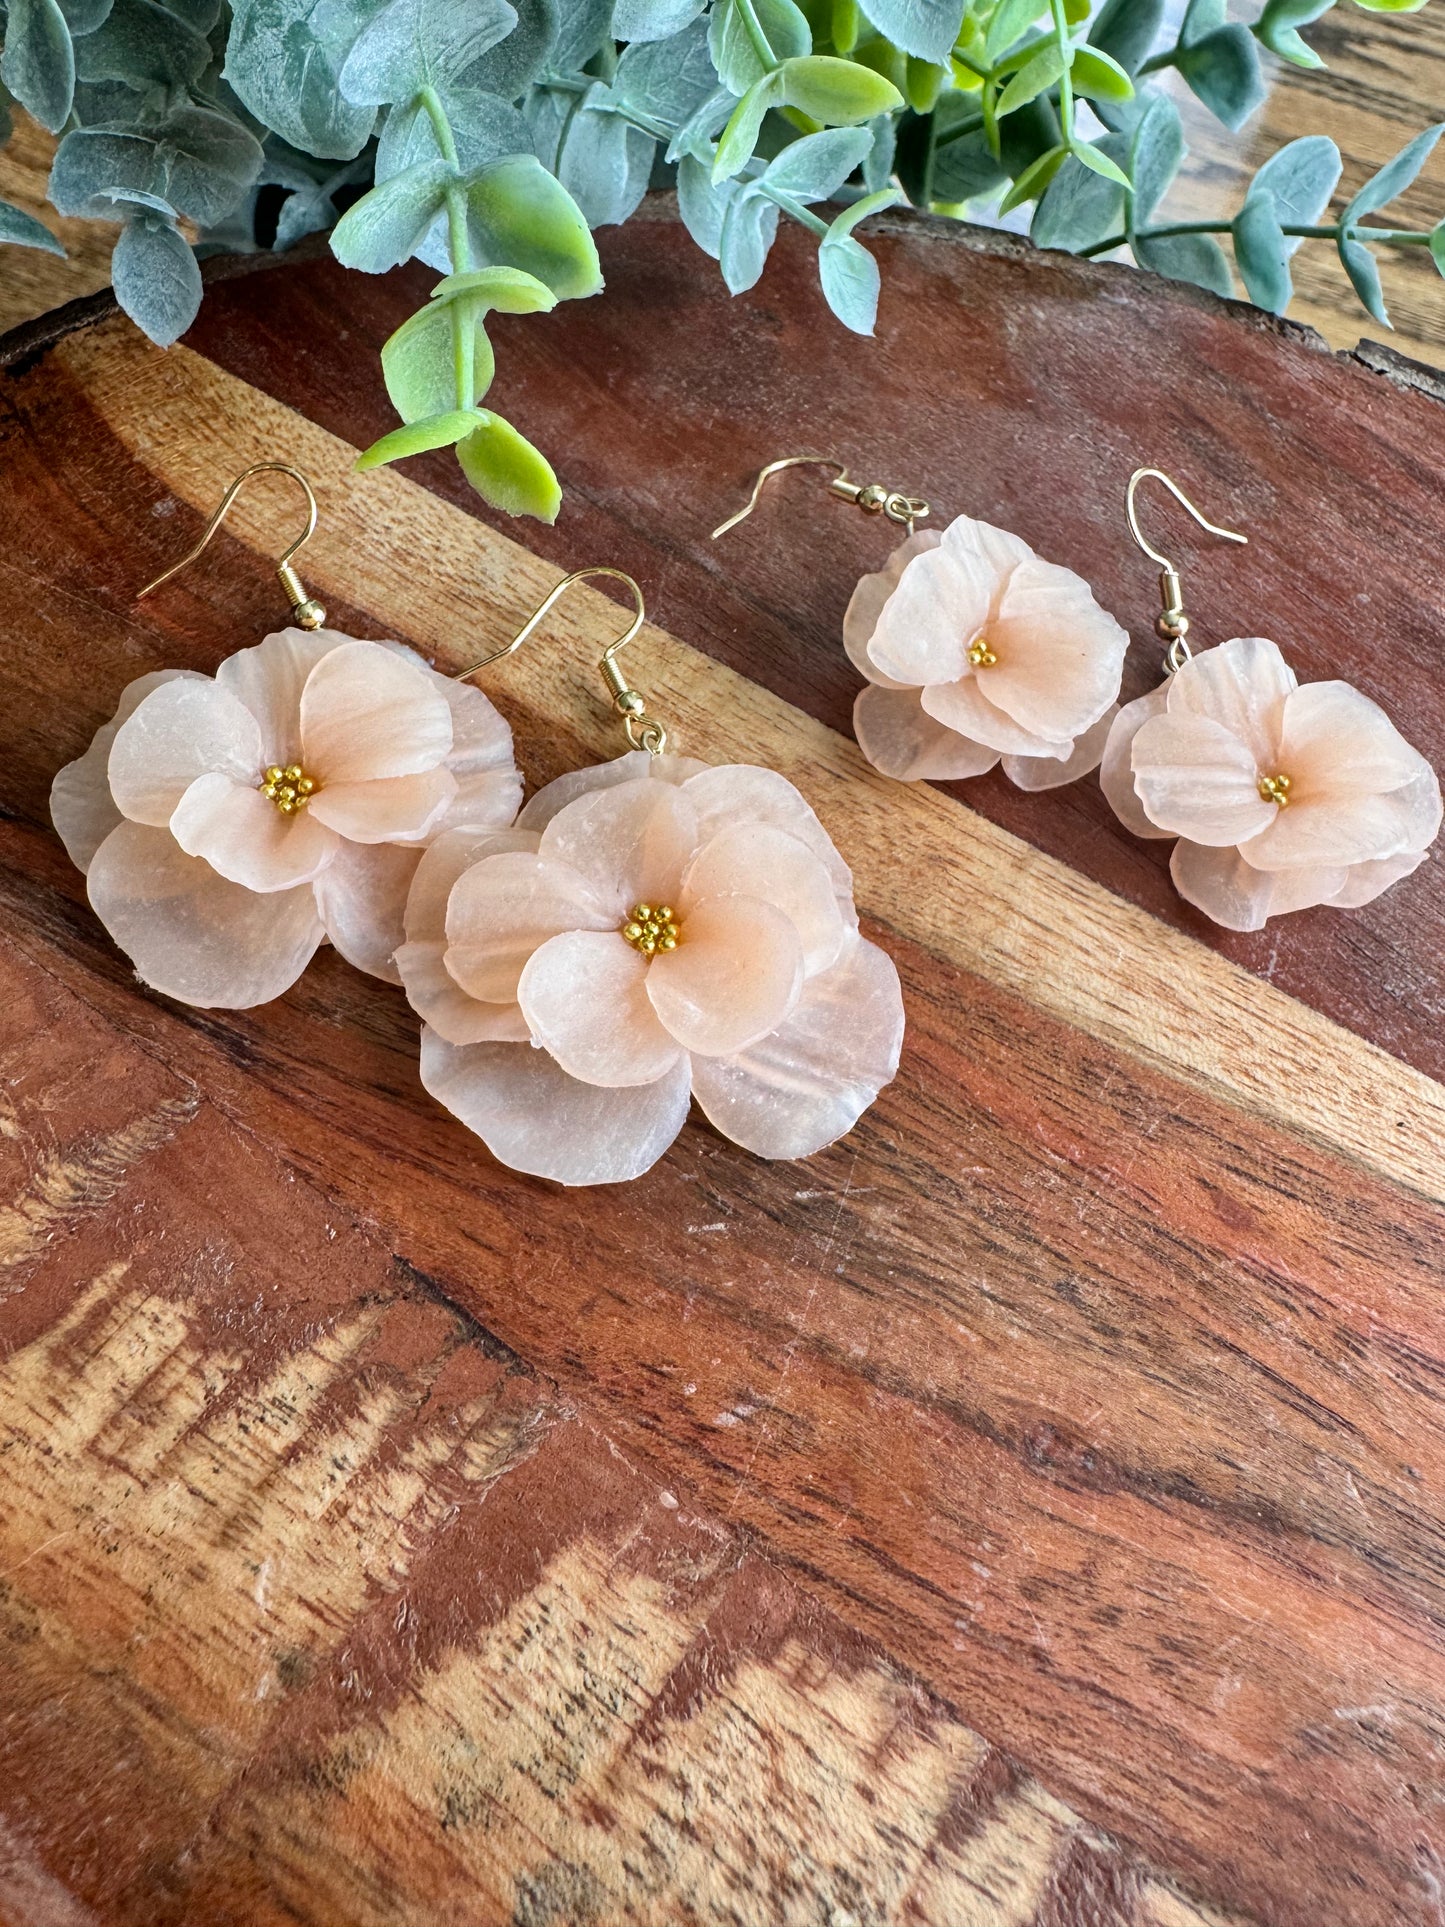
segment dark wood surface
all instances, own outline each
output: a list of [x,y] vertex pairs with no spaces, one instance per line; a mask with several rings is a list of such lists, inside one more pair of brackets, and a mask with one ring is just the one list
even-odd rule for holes
[[[389,423],[374,350],[427,285],[301,263],[218,284],[188,345],[162,357],[115,320],[11,343],[0,427],[11,630],[0,673],[8,1197],[0,1222],[6,1699],[0,1709],[0,1913],[14,1922],[904,1919],[1162,1927],[1234,1914],[1298,1927],[1432,1920],[1442,1885],[1442,1197],[1439,862],[1352,919],[1315,911],[1247,939],[1220,936],[1174,902],[1157,849],[1130,842],[1089,785],[1029,800],[993,779],[936,792],[872,779],[844,735],[853,685],[836,634],[852,580],[886,553],[885,532],[797,479],[724,546],[706,536],[762,460],[809,444],[1019,532],[1084,574],[1137,637],[1131,689],[1153,674],[1153,578],[1122,532],[1122,483],[1137,460],[1169,465],[1253,545],[1210,552],[1169,518],[1201,636],[1272,633],[1305,676],[1348,674],[1444,762],[1437,395],[1245,311],[1127,275],[918,225],[879,236],[895,306],[871,349],[826,328],[802,258],[731,304],[659,208],[604,243],[609,298],[498,330],[498,404],[550,450],[568,493],[558,529],[492,528],[442,459],[353,481],[349,455]],[[263,453],[298,460],[319,482],[324,518],[308,577],[353,634],[401,636],[451,663],[508,634],[561,564],[611,561],[643,579],[659,627],[636,646],[638,676],[691,752],[779,766],[811,795],[857,872],[860,909],[902,970],[911,1026],[900,1077],[849,1141],[804,1166],[763,1166],[695,1124],[648,1178],[608,1193],[570,1194],[505,1173],[417,1085],[414,1023],[398,994],[324,959],[286,999],[255,1013],[191,1013],[141,993],[95,923],[46,819],[45,790],[135,674],[167,662],[205,669],[276,622],[273,501],[245,507],[208,565],[137,609],[133,589],[178,554],[228,477]],[[586,650],[609,632],[606,602],[583,597],[555,641],[491,682],[533,781],[610,751]]]

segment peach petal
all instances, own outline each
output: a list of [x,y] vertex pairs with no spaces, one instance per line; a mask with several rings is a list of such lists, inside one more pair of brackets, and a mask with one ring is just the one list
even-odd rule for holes
[[333,831],[313,819],[309,810],[287,818],[251,783],[238,783],[225,774],[214,773],[200,777],[188,787],[172,815],[170,829],[180,847],[189,856],[203,859],[231,883],[260,893],[291,890],[318,877],[335,856],[340,842]]
[[718,1130],[750,1152],[766,1158],[801,1158],[812,1154],[847,1133],[897,1071],[904,1028],[904,1010],[896,967],[880,948],[860,938],[831,970],[809,981],[795,1010],[777,1029],[748,1049],[732,1057],[693,1059],[693,1086],[701,1108]]
[[410,887],[422,855],[418,847],[399,844],[365,845],[341,841],[334,859],[315,882],[316,903],[329,939],[341,955],[355,967],[390,983],[402,982],[394,956],[404,939],[404,915]]
[[976,743],[931,717],[923,708],[918,690],[870,685],[856,697],[853,714],[855,736],[866,759],[883,774],[899,780],[961,780],[984,773],[999,762],[999,752]]
[[246,707],[210,680],[187,677],[166,682],[149,693],[117,731],[108,760],[108,777],[115,804],[128,819],[160,828],[166,824],[190,785],[199,777],[215,771],[230,779],[255,785],[264,763],[260,730]]
[[590,791],[567,804],[547,825],[542,834],[540,854],[571,865],[584,877],[603,910],[616,922],[638,901],[675,901],[684,867],[699,842],[697,814],[685,788],[648,778]]
[[1129,637],[1115,619],[1098,605],[1084,580],[1058,565],[1033,559],[1019,565],[1010,579],[987,635],[998,664],[976,671],[978,686],[986,699],[1024,729],[1049,740],[1072,739],[1093,726],[1117,699]]
[[161,993],[201,1008],[249,1009],[282,994],[301,975],[324,935],[311,887],[261,894],[224,880],[203,860],[186,855],[167,831],[123,821],[95,854],[87,880],[91,904],[116,943],[129,955],[141,980]]
[[1193,656],[1168,681],[1168,713],[1201,717],[1216,722],[1249,749],[1257,772],[1274,773],[1281,767],[1278,759],[1284,704],[1298,682],[1275,643],[1263,638],[1236,638]]
[[925,530],[906,538],[892,553],[881,571],[863,575],[856,585],[844,616],[842,633],[845,651],[857,671],[870,681],[885,687],[903,687],[883,675],[870,658],[868,647],[884,607],[897,586],[904,570],[914,557],[937,548],[943,539],[940,530]]
[[607,763],[567,772],[539,790],[523,808],[517,820],[518,828],[541,832],[562,809],[586,793],[647,777],[676,787],[709,766],[698,760],[668,753],[654,759],[645,751],[630,751]]
[[534,1040],[550,1052],[564,1071],[588,1083],[616,1088],[652,1083],[674,1067],[680,1054],[678,1045],[659,1022],[647,993],[649,962],[617,933],[574,930],[552,937],[531,956],[518,983],[518,999]]
[[739,764],[711,767],[689,779],[683,788],[697,812],[698,844],[704,844],[736,822],[766,823],[795,837],[824,862],[834,882],[845,916],[856,922],[852,894],[852,875],[816,814],[796,787],[778,772],[760,766]]
[[394,841],[416,841],[428,836],[445,815],[457,794],[457,782],[448,768],[436,767],[410,774],[366,781],[321,783],[305,812],[353,842],[373,844]]
[[1160,828],[1215,848],[1234,845],[1265,830],[1279,813],[1278,806],[1262,797],[1258,789],[1259,773],[1251,748],[1225,725],[1198,713],[1175,713],[1172,683],[1167,710],[1142,724],[1133,739],[1132,762],[1136,791],[1147,814]]
[[457,984],[472,997],[492,1002],[515,1002],[521,974],[534,953],[551,938],[568,931],[616,932],[617,919],[605,910],[578,872],[570,866],[542,855],[519,852],[493,854],[464,871],[455,882],[445,911],[446,968]]
[[1100,785],[1115,814],[1126,827],[1138,837],[1152,839],[1165,838],[1172,833],[1155,825],[1145,812],[1136,790],[1132,759],[1134,740],[1144,723],[1165,712],[1168,699],[1168,681],[1118,710],[1110,726],[1100,768]]
[[444,945],[448,899],[457,880],[466,870],[489,856],[517,851],[536,852],[539,839],[536,834],[518,830],[478,830],[466,828],[441,832],[426,848],[417,867],[406,904],[405,929],[409,940],[434,941]]
[[1055,740],[1025,729],[990,701],[979,677],[970,676],[967,680],[928,686],[921,691],[922,708],[939,722],[965,738],[1003,754],[1042,756],[1056,754],[1071,747],[1072,737]]
[[1439,826],[1438,792],[1431,772],[1428,781],[1406,786],[1392,794],[1295,800],[1276,812],[1275,820],[1260,834],[1239,844],[1240,854],[1253,867],[1271,871],[1325,867],[1347,868],[1359,863],[1377,861],[1427,846]]
[[503,828],[513,823],[522,801],[523,782],[515,763],[511,727],[478,688],[432,672],[452,711],[453,746],[445,764],[456,780],[457,792],[441,820],[441,828],[447,829],[464,825]]
[[1343,799],[1398,790],[1430,769],[1428,763],[1404,738],[1381,707],[1346,682],[1334,681],[1306,684],[1285,699],[1279,767],[1291,776],[1291,802],[1336,797]]
[[84,754],[59,770],[52,784],[50,803],[52,820],[75,866],[84,872],[100,843],[123,820],[109,787],[108,759],[117,731],[151,691],[172,680],[205,680],[189,670],[163,669],[137,677],[124,689],[114,716],[97,730]]
[[247,707],[260,726],[264,763],[288,765],[301,755],[300,710],[302,690],[312,669],[323,657],[352,639],[339,632],[322,629],[310,633],[293,627],[266,636],[261,643],[235,652],[217,667],[215,682]]
[[917,686],[952,682],[972,674],[967,649],[988,622],[1012,570],[1033,554],[1018,537],[960,516],[944,531],[938,548],[915,557],[906,567],[895,590],[880,614],[868,647],[868,657],[877,670],[900,685]]
[[1409,875],[1425,861],[1428,851],[1414,850],[1390,858],[1352,865],[1346,873],[1344,883],[1327,899],[1331,906],[1346,909],[1358,908],[1371,901],[1396,882]]
[[799,839],[772,826],[742,823],[720,833],[698,851],[684,878],[678,905],[687,923],[693,904],[703,899],[737,896],[768,902],[790,919],[802,942],[805,975],[812,976],[834,964],[854,926],[844,920],[828,869]]
[[689,904],[678,949],[655,957],[645,975],[646,994],[668,1034],[688,1051],[707,1056],[727,1056],[743,1050],[775,1029],[796,1005],[804,979],[802,938],[792,920],[771,903],[739,894],[695,900]]
[[480,1002],[463,991],[446,969],[444,940],[410,941],[402,943],[395,952],[394,964],[410,1005],[446,1042],[459,1045],[487,1042],[527,1043],[531,1033],[517,1003]]
[[1234,849],[1204,846],[1180,839],[1171,855],[1170,871],[1180,895],[1221,926],[1243,932],[1261,930],[1269,917],[1323,904],[1346,883],[1346,871],[1334,869],[1269,872],[1252,868]]
[[503,1043],[453,1047],[427,1027],[422,1034],[420,1073],[424,1087],[483,1141],[495,1157],[510,1168],[572,1186],[625,1182],[644,1174],[671,1146],[686,1119],[690,1100],[689,1067],[684,1056],[657,1080],[621,1090],[582,1082],[567,1075],[545,1052]]
[[323,787],[406,776],[434,769],[450,752],[453,742],[452,711],[429,672],[376,643],[349,641],[332,650],[317,663],[306,680],[300,700],[301,762]]
[[1062,759],[1049,757],[1006,757],[1001,760],[1004,773],[1015,785],[1028,792],[1040,792],[1063,786],[1088,774],[1099,765],[1114,721],[1119,711],[1112,707],[1093,725],[1076,739],[1071,753]]

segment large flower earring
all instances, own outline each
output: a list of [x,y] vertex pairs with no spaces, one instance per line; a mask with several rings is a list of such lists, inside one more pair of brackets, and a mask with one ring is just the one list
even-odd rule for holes
[[457,829],[438,836],[419,863],[406,908],[406,940],[396,959],[409,1000],[424,1020],[420,1068],[423,1085],[510,1167],[574,1186],[628,1180],[645,1172],[677,1138],[693,1098],[721,1133],[766,1159],[804,1158],[848,1132],[897,1070],[905,1017],[894,963],[859,932],[850,872],[804,797],[778,772],[750,765],[715,766],[670,752],[668,734],[623,675],[616,658],[645,621],[639,586],[619,570],[599,567],[575,571],[555,586],[511,642],[460,672],[466,677],[520,648],[574,582],[608,576],[631,590],[636,614],[599,663],[631,748],[617,760],[565,774],[533,796],[510,830]]
[[500,828],[512,821],[523,793],[508,726],[483,694],[432,670],[415,652],[396,643],[360,641],[324,628],[325,611],[301,585],[293,560],[317,527],[317,505],[308,479],[286,463],[263,461],[236,478],[190,553],[139,593],[145,597],[203,553],[247,479],[266,470],[289,476],[306,494],[307,523],[276,566],[296,624],[226,657],[213,677],[183,669],[156,670],[130,683],[84,755],[58,772],[51,792],[52,818],[73,860],[86,875],[90,903],[143,982],[178,1000],[201,1007],[246,1008],[271,1000],[293,984],[325,938],[359,968],[392,981],[406,897],[424,842],[454,822]]
[[1419,866],[1442,826],[1441,791],[1434,771],[1375,703],[1343,680],[1300,685],[1273,640],[1234,638],[1196,655],[1191,652],[1179,570],[1144,538],[1135,501],[1140,482],[1156,479],[1209,533],[1242,545],[1247,537],[1209,522],[1166,473],[1144,467],[1128,483],[1125,512],[1134,541],[1159,568],[1162,608],[1156,631],[1167,644],[1164,683],[1120,711],[1110,731],[1100,774],[1102,788],[1122,822],[1143,838],[1177,837],[1169,868],[1179,894],[1216,922],[1237,931],[1259,930],[1271,916],[1322,904],[1349,910],[1365,904]]
[[969,778],[1001,765],[1007,778],[1026,791],[1064,786],[1097,767],[1116,707],[1129,637],[1077,574],[1042,559],[1017,535],[960,515],[941,532],[915,528],[930,512],[928,503],[878,485],[858,485],[834,457],[806,455],[775,460],[759,473],[747,504],[714,531],[714,540],[751,514],[769,477],[797,465],[835,469],[829,492],[905,529],[906,537],[881,570],[860,579],[844,616],[843,639],[848,658],[869,683],[854,703],[854,733],[865,756],[881,773],[904,780]]

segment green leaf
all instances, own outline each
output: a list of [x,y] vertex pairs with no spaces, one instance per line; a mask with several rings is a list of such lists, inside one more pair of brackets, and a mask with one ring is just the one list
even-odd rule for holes
[[1380,275],[1375,259],[1368,247],[1358,241],[1342,235],[1337,243],[1340,257],[1357,295],[1370,314],[1384,326],[1391,326],[1384,301]]
[[158,213],[145,210],[136,212],[123,228],[112,255],[112,283],[118,303],[127,314],[156,344],[167,348],[192,324],[200,304],[202,289],[200,270],[192,249],[170,220]]
[[870,128],[851,127],[834,129],[807,136],[789,144],[770,162],[760,179],[770,187],[805,203],[828,200],[860,165],[871,150],[874,136]]
[[375,9],[374,0],[337,0],[323,9],[313,0],[232,0],[232,17],[223,74],[246,108],[265,126],[302,151],[324,157],[349,160],[358,155],[373,130],[376,109],[347,102],[339,90],[338,75],[351,46]]
[[714,185],[709,164],[691,155],[683,155],[678,163],[677,182],[679,213],[693,240],[701,250],[715,260],[720,258],[722,232],[727,210],[740,188],[738,181],[730,180]]
[[1227,20],[1227,0],[1188,0],[1181,24],[1179,39],[1186,46],[1195,44],[1225,25]]
[[73,38],[93,32],[104,23],[111,10],[113,0],[60,0],[61,10]]
[[1335,0],[1267,0],[1264,10],[1251,29],[1259,41],[1277,55],[1304,69],[1323,68],[1324,61],[1302,38],[1297,29],[1318,19],[1335,4]]
[[1069,149],[1061,143],[1048,150],[1031,163],[1018,177],[1000,203],[999,214],[1006,214],[1014,208],[1042,195],[1068,156]]
[[1143,236],[1136,237],[1131,244],[1138,264],[1166,277],[1191,283],[1223,296],[1231,296],[1235,290],[1225,252],[1211,236],[1194,234],[1149,239]]
[[1073,157],[1089,170],[1104,179],[1127,189],[1130,185],[1129,176],[1120,165],[1098,146],[1082,141],[1075,144],[1071,151]]
[[502,417],[492,414],[457,446],[457,455],[464,474],[475,490],[492,506],[512,516],[528,515],[552,525],[561,505],[561,491],[555,474],[543,455]]
[[1055,37],[1051,37],[1039,44],[1037,50],[1011,77],[998,98],[996,112],[1002,117],[1027,104],[1050,88],[1062,77],[1066,58]]
[[[1124,190],[1114,181],[1103,178],[1070,154],[1037,204],[1030,228],[1030,237],[1038,247],[1078,250],[1092,246],[1123,229]],[[1114,158],[1122,159],[1126,147],[1122,135],[1104,137]]]
[[478,170],[467,184],[468,231],[478,266],[512,266],[538,278],[561,300],[589,296],[601,290],[602,278],[596,247],[583,216],[565,188],[531,155],[511,157]]
[[1070,70],[1072,85],[1076,94],[1101,102],[1122,102],[1132,98],[1135,90],[1131,76],[1115,59],[1098,49],[1082,44],[1074,52]]
[[1421,10],[1427,0],[1356,0],[1356,4],[1366,11],[1384,13],[1413,13]]
[[568,39],[579,35],[584,42],[595,34],[595,40],[574,59],[571,47],[562,45],[559,0],[511,0],[519,20],[509,35],[464,74],[465,85],[514,101],[537,81],[553,59],[559,68],[585,65],[608,35],[608,20],[591,7],[568,7]]
[[70,114],[76,76],[70,31],[56,0],[10,0],[0,70],[0,77],[11,94],[50,132],[58,132]]
[[708,47],[706,22],[699,20],[667,42],[630,46],[624,50],[611,84],[615,98],[629,109],[671,125],[683,124],[713,95],[717,82]]
[[1227,128],[1236,132],[1263,101],[1266,93],[1257,44],[1248,28],[1238,24],[1221,26],[1178,52],[1174,64],[1194,93]]
[[345,99],[360,106],[410,101],[424,87],[453,83],[515,28],[519,16],[507,0],[470,0],[462,7],[453,0],[389,0],[357,37],[341,68],[338,85]]
[[1178,109],[1167,96],[1157,93],[1135,129],[1130,145],[1128,172],[1133,185],[1131,227],[1143,227],[1147,224],[1178,172],[1187,150]]
[[341,264],[369,273],[382,273],[411,257],[445,204],[447,188],[459,178],[445,161],[421,162],[370,190],[343,215],[331,235],[331,250]]
[[0,201],[0,242],[43,250],[65,259],[66,251],[61,243],[37,218],[8,202]]
[[464,391],[475,404],[491,385],[495,368],[494,352],[480,323],[481,303],[432,303],[411,316],[389,337],[381,352],[384,379],[391,402],[406,424],[432,420],[455,411],[458,399],[458,378],[455,310],[477,323],[467,331],[463,371]]
[[[713,62],[722,85],[739,98],[770,69],[759,57],[736,0],[716,0],[710,17],[709,44]],[[805,16],[793,0],[752,0],[753,9],[776,63],[810,53],[813,37]]]
[[760,277],[777,230],[779,210],[775,203],[748,188],[734,194],[725,214],[720,239],[719,258],[724,280],[733,295],[749,290]]
[[944,88],[950,81],[949,71],[946,67],[910,55],[907,61],[904,91],[908,107],[921,116],[931,114]]
[[1364,183],[1345,209],[1340,222],[1341,233],[1347,233],[1366,215],[1388,205],[1412,184],[1445,129],[1445,123],[1439,123],[1423,131]]
[[[470,88],[437,90],[452,133],[461,169],[468,173],[485,164],[532,148],[532,138],[523,114],[509,102],[492,93]],[[419,99],[392,107],[385,115],[375,153],[375,181],[381,183],[421,161],[443,159],[431,118]]]
[[150,195],[207,228],[217,224],[238,205],[261,171],[263,155],[260,145],[242,124],[213,108],[185,104],[146,131],[130,133],[100,128],[73,128],[61,141],[50,176],[49,197],[60,213],[115,220],[116,195]]
[[1048,9],[1048,0],[998,0],[986,32],[983,52],[985,63],[993,66],[1020,38]]
[[622,223],[632,215],[646,191],[657,144],[655,138],[639,129],[614,108],[614,89],[599,81],[576,103],[563,131],[555,172],[591,228]]
[[781,101],[782,85],[780,72],[776,70],[765,74],[752,85],[740,99],[719,139],[712,167],[712,180],[715,185],[741,172],[753,156],[762,123],[770,108]]
[[[1326,136],[1306,136],[1286,144],[1260,166],[1249,188],[1247,198],[1260,194],[1270,194],[1282,225],[1314,225],[1320,221],[1331,201],[1341,173],[1340,153],[1334,141]],[[1286,252],[1292,255],[1301,244],[1302,236],[1285,236]]]
[[1133,76],[1152,49],[1163,22],[1166,0],[1107,0],[1090,29],[1089,42],[1098,50],[1111,56],[1126,73]]
[[935,64],[946,63],[958,38],[967,9],[966,0],[867,0],[866,12],[873,26],[889,41],[911,56]]
[[876,262],[866,249],[850,236],[834,236],[831,232],[820,241],[818,261],[821,286],[830,309],[843,324],[857,335],[870,336],[874,333],[880,289],[880,277]]
[[1443,221],[1430,233],[1429,250],[1434,261],[1441,274],[1445,276],[1445,221]]
[[458,444],[491,419],[486,411],[472,408],[449,411],[407,423],[383,436],[359,455],[354,465],[358,471],[365,471],[435,449]]
[[976,121],[972,128],[936,147],[932,172],[932,198],[947,204],[963,203],[995,192],[1007,181],[1008,175],[991,150],[981,121]]
[[1232,231],[1236,264],[1251,300],[1261,307],[1282,315],[1294,294],[1287,246],[1272,193],[1251,191],[1233,224]]
[[120,81],[133,88],[183,89],[195,84],[211,63],[211,51],[207,39],[177,18],[175,14],[149,0],[116,0],[104,24],[75,43],[76,78],[86,82]]
[[617,0],[612,22],[612,31],[616,39],[634,44],[663,42],[677,35],[701,13],[704,0]]
[[863,65],[830,56],[805,56],[785,61],[779,69],[782,102],[828,126],[852,126],[903,106],[903,97],[891,81]]
[[448,276],[433,289],[431,303],[442,306],[459,299],[477,300],[483,313],[492,311],[515,314],[549,311],[556,305],[557,297],[551,289],[533,275],[514,268],[495,266]]

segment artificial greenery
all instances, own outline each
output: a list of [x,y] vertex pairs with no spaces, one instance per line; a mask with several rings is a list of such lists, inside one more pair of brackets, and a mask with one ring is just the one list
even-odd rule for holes
[[[1335,142],[1323,135],[1291,141],[1258,170],[1233,221],[1171,222],[1161,207],[1186,153],[1179,112],[1157,77],[1172,71],[1230,130],[1239,128],[1265,97],[1265,55],[1307,67],[1322,64],[1301,35],[1335,0],[1268,0],[1252,23],[1228,21],[1225,0],[1189,0],[1177,37],[1162,45],[1166,0],[964,0],[804,0],[7,0],[0,77],[9,96],[60,137],[49,188],[56,210],[117,224],[112,273],[118,301],[154,341],[170,344],[192,323],[202,295],[197,255],[292,244],[323,229],[341,263],[376,274],[415,256],[443,276],[428,302],[384,346],[382,372],[402,424],[360,458],[369,467],[449,445],[480,495],[505,511],[554,519],[561,495],[549,463],[506,419],[482,405],[495,373],[486,315],[541,312],[603,286],[591,229],[627,220],[651,184],[675,183],[683,221],[735,294],[757,282],[783,215],[815,234],[822,294],[843,326],[870,335],[879,299],[878,268],[855,231],[874,212],[899,202],[951,213],[1031,204],[1037,242],[1093,256],[1127,247],[1139,266],[1218,290],[1282,312],[1292,296],[1290,256],[1306,237],[1331,240],[1364,307],[1385,323],[1376,248],[1425,246],[1445,273],[1445,223],[1426,233],[1371,221],[1415,179],[1442,128],[1424,130],[1328,221],[1341,166]],[[0,201],[0,241],[63,251],[40,221]],[[1351,0],[1373,11],[1415,11],[1425,0]]]

